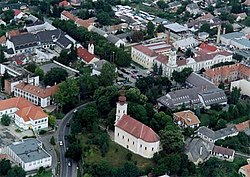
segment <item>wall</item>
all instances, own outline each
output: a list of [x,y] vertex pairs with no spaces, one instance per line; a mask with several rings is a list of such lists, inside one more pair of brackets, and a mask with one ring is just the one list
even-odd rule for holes
[[240,80],[232,82],[231,81],[230,91],[232,91],[233,87],[236,87],[241,89],[241,94],[245,95],[250,96],[250,82],[244,79]]

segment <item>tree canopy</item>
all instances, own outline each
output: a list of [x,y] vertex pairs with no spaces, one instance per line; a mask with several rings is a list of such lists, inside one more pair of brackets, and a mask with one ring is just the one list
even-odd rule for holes
[[188,76],[193,72],[192,68],[184,68],[183,70],[179,72],[177,71],[173,71],[172,76],[173,80],[181,84],[184,84]]
[[53,86],[54,84],[58,84],[65,80],[67,80],[65,79],[69,76],[68,75],[67,71],[61,68],[53,68],[45,74],[44,79],[45,84],[48,85]]
[[101,73],[99,77],[99,85],[104,86],[108,86],[112,85],[117,76],[116,69],[115,65],[109,63],[105,63],[102,68],[101,71]]
[[4,114],[1,119],[1,121],[2,125],[9,126],[11,121],[11,119],[9,115],[5,114]]

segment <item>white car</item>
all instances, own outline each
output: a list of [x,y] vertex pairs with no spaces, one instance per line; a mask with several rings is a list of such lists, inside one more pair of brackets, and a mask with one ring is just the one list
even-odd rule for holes
[[61,141],[59,141],[59,145],[62,146],[63,146],[63,142]]
[[79,110],[76,109],[72,112],[75,113]]

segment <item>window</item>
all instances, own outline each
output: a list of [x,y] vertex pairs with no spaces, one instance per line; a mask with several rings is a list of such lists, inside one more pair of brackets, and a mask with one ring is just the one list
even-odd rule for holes
[[124,135],[122,138],[124,139]]
[[119,133],[116,135],[119,136]]
[[155,148],[152,148],[152,152],[154,149]]
[[33,165],[31,164],[33,163],[29,163],[29,166]]
[[145,147],[145,150],[147,150],[147,147]]
[[141,143],[140,148],[142,148],[142,144]]
[[134,142],[133,140],[133,144],[134,146]]
[[129,139],[128,137],[128,141],[129,143]]

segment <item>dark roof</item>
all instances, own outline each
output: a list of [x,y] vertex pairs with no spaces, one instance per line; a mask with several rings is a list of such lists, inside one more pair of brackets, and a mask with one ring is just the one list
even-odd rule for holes
[[31,43],[35,43],[38,42],[38,41],[34,34],[28,33],[24,34],[23,34],[15,36],[12,37],[11,40],[14,44],[16,46],[27,44]]
[[215,89],[211,89],[199,92],[199,94],[202,98],[206,106],[227,102],[227,98],[223,90],[222,90],[218,88],[213,88]]
[[7,7],[11,9],[20,9],[20,7],[26,5],[24,6],[29,6],[25,3],[20,2],[18,3],[12,3],[8,4],[10,3],[1,2],[0,4],[0,8],[4,8]]
[[187,84],[188,84],[193,87],[202,87],[215,88],[215,86],[212,82],[196,73],[192,72],[194,73],[191,73],[189,77],[186,80]]
[[213,140],[215,140],[215,132],[207,127],[203,126],[201,128],[200,126],[197,132],[202,134],[203,135],[204,135],[209,138]]
[[9,54],[14,54],[14,52],[12,48],[10,48],[6,50],[6,53]]
[[36,20],[36,21],[30,24],[25,25],[28,27],[29,27],[33,26],[45,24],[43,23],[45,22],[39,19]]
[[107,37],[107,40],[111,43],[116,44],[116,42],[117,42],[121,39],[116,36],[111,34],[110,33]]
[[71,41],[66,37],[63,35],[62,34],[58,40],[57,39],[57,44],[62,48],[66,48],[71,44],[73,44],[72,41]]
[[128,32],[124,33],[118,34],[115,36],[121,39],[124,39],[128,37],[131,37],[133,34],[133,32]]
[[56,30],[52,30],[42,31],[37,33],[37,36],[40,42],[43,43],[53,42],[53,40],[58,39],[62,34],[63,36],[63,32],[59,29],[54,29]]

